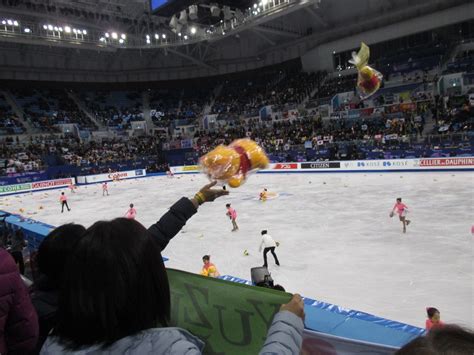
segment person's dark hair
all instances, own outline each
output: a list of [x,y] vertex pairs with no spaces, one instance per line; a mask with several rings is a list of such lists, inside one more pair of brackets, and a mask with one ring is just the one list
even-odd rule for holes
[[427,335],[415,339],[397,351],[394,355],[472,355],[474,352],[474,333],[470,330],[468,330],[456,325],[446,325],[446,326],[432,329]]
[[277,290],[285,292],[285,291],[284,287],[278,284],[276,285],[274,285],[273,288],[275,290]]
[[167,326],[170,315],[170,289],[158,242],[150,235],[145,227],[132,219],[118,218],[111,221],[100,221],[88,228],[76,247],[73,255],[67,264],[65,272],[68,276],[64,280],[60,295],[56,326],[53,333],[67,349],[76,350],[82,347],[100,344],[104,348],[122,338],[159,325]]
[[262,230],[261,233],[261,235],[263,235],[267,234],[267,230]]
[[433,307],[429,307],[426,309],[428,318],[430,318],[430,319],[437,313],[439,313],[439,310]]
[[39,246],[36,258],[37,265],[40,272],[48,277],[52,282],[59,282],[66,264],[70,257],[77,243],[86,230],[86,228],[81,225],[75,224],[66,224],[52,230]]
[[231,206],[231,204],[226,204],[226,206],[227,208]]
[[402,198],[397,198],[396,200],[400,202],[402,201]]
[[204,255],[202,258],[203,262],[204,260],[208,260],[209,262],[210,258],[210,255]]
[[132,203],[128,206],[131,208],[135,207],[134,206],[134,204]]
[[66,193],[62,192],[61,191],[61,195],[64,195]]

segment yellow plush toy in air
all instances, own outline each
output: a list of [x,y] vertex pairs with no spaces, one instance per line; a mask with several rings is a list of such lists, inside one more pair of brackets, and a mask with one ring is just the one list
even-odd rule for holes
[[380,87],[383,78],[382,74],[368,65],[370,54],[370,48],[366,44],[362,42],[360,49],[358,53],[352,52],[352,60],[349,60],[350,63],[355,65],[358,71],[358,77],[357,86],[359,90],[361,98],[365,99],[377,92]]
[[228,146],[220,145],[200,158],[200,163],[202,171],[207,174],[210,179],[226,183],[231,187],[235,188],[241,186],[245,180],[248,173],[257,170],[266,168],[269,164],[269,160],[263,149],[254,141],[249,139],[240,139],[234,141]]

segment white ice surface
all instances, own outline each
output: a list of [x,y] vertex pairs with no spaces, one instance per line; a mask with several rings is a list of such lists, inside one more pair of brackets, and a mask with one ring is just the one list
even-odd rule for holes
[[[282,266],[276,267],[269,253],[269,268],[275,281],[291,292],[410,324],[424,326],[426,306],[434,306],[441,310],[442,320],[473,327],[473,236],[470,228],[474,224],[473,203],[473,172],[445,173],[296,174],[260,174],[252,176],[244,186],[232,190],[229,196],[204,205],[162,253],[171,259],[166,266],[194,272],[200,272],[202,255],[209,254],[221,273],[250,279],[250,267],[263,265],[262,255],[258,251],[261,230],[266,229],[281,245],[276,250]],[[157,177],[109,183],[110,196],[103,198],[100,184],[79,187],[76,194],[67,193],[72,211],[61,214],[58,200],[60,189],[0,198],[0,208],[17,213],[22,207],[26,216],[54,225],[70,222],[81,223],[88,226],[97,220],[124,216],[129,203],[134,203],[138,212],[137,220],[147,226],[152,225],[180,196],[191,196],[208,181],[202,175],[187,175],[173,178]],[[411,210],[409,217],[412,221],[406,234],[402,234],[402,227],[397,217],[388,218],[396,197],[401,197]],[[230,202],[238,213],[239,232],[231,233],[231,224],[225,214],[225,204]],[[276,198],[265,202],[258,201],[257,195],[264,187],[280,195]],[[242,255],[246,248],[250,256]]]

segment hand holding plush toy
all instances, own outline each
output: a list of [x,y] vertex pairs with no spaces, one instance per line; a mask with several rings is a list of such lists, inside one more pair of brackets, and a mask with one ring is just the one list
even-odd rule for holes
[[264,151],[257,143],[249,139],[240,139],[234,141],[228,146],[220,145],[200,158],[200,164],[203,171],[212,180],[216,180],[227,183],[231,187],[235,188],[240,186],[245,180],[248,173],[252,171],[266,168],[269,164],[269,160]]
[[365,99],[377,92],[380,87],[383,78],[382,74],[368,65],[370,54],[370,49],[366,44],[362,42],[361,47],[358,53],[352,52],[352,60],[349,60],[350,63],[355,65],[358,71],[358,78],[357,85],[362,99]]

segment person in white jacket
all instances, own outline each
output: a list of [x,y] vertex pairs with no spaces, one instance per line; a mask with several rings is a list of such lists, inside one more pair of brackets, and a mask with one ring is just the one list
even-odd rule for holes
[[277,243],[275,241],[267,232],[267,230],[262,230],[261,234],[262,236],[262,240],[260,245],[259,252],[261,252],[263,247],[264,268],[265,267],[267,267],[267,252],[271,252],[275,260],[276,265],[280,265],[278,258],[275,252],[275,248],[277,247]]

